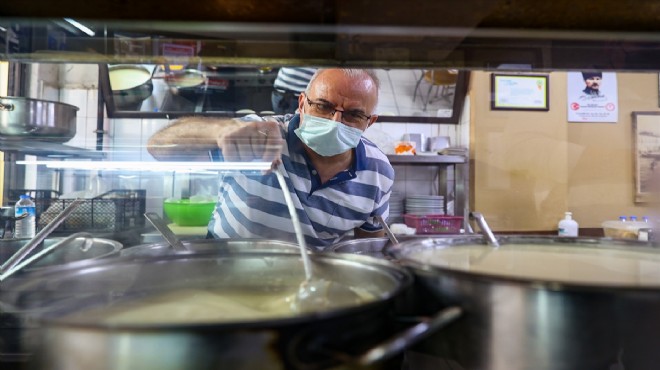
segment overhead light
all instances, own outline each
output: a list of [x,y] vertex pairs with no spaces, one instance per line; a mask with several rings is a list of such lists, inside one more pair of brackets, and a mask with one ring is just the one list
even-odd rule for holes
[[64,20],[84,33],[91,37],[95,36],[95,32],[88,27],[71,18],[63,18]]
[[145,162],[99,161],[17,161],[16,164],[23,165],[44,165],[49,168],[62,169],[96,170],[117,171],[139,171],[162,172],[198,172],[221,171],[265,171],[271,169],[271,162]]

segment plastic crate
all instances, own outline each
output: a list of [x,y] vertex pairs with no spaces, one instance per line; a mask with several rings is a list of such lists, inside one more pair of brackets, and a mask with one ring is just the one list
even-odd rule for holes
[[407,226],[415,228],[417,234],[449,234],[460,233],[463,223],[464,218],[461,216],[433,215],[414,215],[404,214],[404,221]]
[[[83,200],[78,206],[55,231],[68,233],[81,231],[96,232],[117,232],[132,228],[143,227],[145,222],[144,214],[146,207],[146,189],[138,190],[113,190],[92,199]],[[40,215],[37,224],[39,229],[43,228],[70,204],[75,200],[73,199],[56,199],[51,201],[50,207]]]
[[57,200],[60,196],[60,192],[52,189],[9,189],[8,194],[9,199],[6,203],[10,206],[14,206],[19,199],[20,195],[27,194],[29,195],[35,204],[36,218],[37,224],[39,221],[40,215],[46,211],[50,207],[53,200]]

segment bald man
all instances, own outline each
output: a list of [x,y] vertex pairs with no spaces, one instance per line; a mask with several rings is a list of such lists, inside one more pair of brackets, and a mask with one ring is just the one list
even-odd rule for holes
[[[377,117],[373,112],[378,100],[379,81],[372,71],[360,69],[320,69],[311,78],[308,88],[298,99],[298,110],[301,114],[268,117],[248,116],[238,120],[205,119],[192,117],[181,119],[151,137],[147,149],[157,160],[207,160],[210,151],[212,158],[228,161],[267,161],[283,168],[288,185],[307,244],[321,248],[334,244],[353,230],[356,238],[384,236],[381,225],[375,220],[378,215],[386,219],[389,213],[389,199],[394,178],[394,171],[387,158],[375,145],[363,137],[362,133],[376,121]],[[281,189],[274,174],[221,174],[219,198],[208,227],[209,235],[218,238],[264,238],[295,241],[294,231]]]

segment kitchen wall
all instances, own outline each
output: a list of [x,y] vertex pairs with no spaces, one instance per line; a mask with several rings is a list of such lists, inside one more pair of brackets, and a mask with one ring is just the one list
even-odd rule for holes
[[654,73],[617,73],[619,95],[619,119],[617,123],[567,123],[566,72],[549,73],[550,107],[549,112],[490,111],[490,73],[474,72],[471,79],[471,151],[472,165],[471,208],[482,212],[487,218],[492,228],[499,231],[521,231],[555,230],[565,211],[572,211],[581,227],[600,227],[603,221],[616,218],[620,215],[645,215],[651,212],[650,208],[634,202],[634,189],[632,127],[631,111],[658,111],[658,76]]
[[[77,119],[77,135],[67,145],[93,150],[96,144],[97,107],[98,95],[98,69],[96,65],[41,65],[33,71],[33,81],[39,81],[31,91],[32,97],[41,97],[72,104],[80,108]],[[169,121],[165,119],[111,119],[104,117],[104,148],[109,154],[108,160],[127,161],[153,161],[144,146],[147,140],[153,133],[168,125]],[[466,146],[469,138],[469,105],[468,101],[461,125],[418,124],[410,123],[375,123],[364,135],[375,142],[387,154],[393,153],[394,143],[407,133],[422,133],[425,137],[440,136],[449,136],[452,144]],[[413,103],[415,87],[420,72],[406,71],[390,72],[380,71],[381,93],[377,110],[379,114],[394,114],[401,109],[422,113],[423,105],[420,95],[428,93],[428,85],[423,81]],[[188,177],[157,173],[144,172],[128,174],[101,174],[107,188],[148,188],[147,211],[161,211],[162,198],[181,195],[180,188],[187,185]],[[437,168],[432,166],[426,167],[395,166],[396,176],[394,190],[401,193],[418,194],[437,194],[438,189]],[[448,104],[438,98],[426,108],[430,112],[436,113]],[[449,187],[453,186],[453,172],[448,174]],[[206,189],[205,182],[199,188]]]

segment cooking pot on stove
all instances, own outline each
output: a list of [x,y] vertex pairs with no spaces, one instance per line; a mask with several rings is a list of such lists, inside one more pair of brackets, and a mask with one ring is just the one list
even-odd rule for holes
[[[63,243],[62,245],[38,258],[7,280],[0,282],[0,291],[9,291],[19,282],[25,280],[31,273],[47,271],[76,261],[96,259],[106,257],[118,253],[123,245],[115,241],[106,239],[78,237],[72,235],[70,241],[62,237],[46,239],[26,256],[28,259],[57,243]],[[27,360],[28,354],[21,344],[22,337],[33,335],[35,324],[21,315],[26,313],[20,311],[0,300],[0,368],[10,368],[13,364],[17,365]],[[30,240],[28,239],[2,239],[0,243],[0,266]]]
[[391,303],[410,284],[411,276],[404,269],[386,261],[361,256],[320,254],[311,255],[316,276],[347,286],[356,286],[373,296],[364,302],[335,308],[262,319],[241,319],[218,322],[211,321],[187,322],[152,321],[114,322],[88,316],[84,312],[120,305],[127,300],[137,300],[157,294],[193,289],[203,291],[276,292],[282,289],[297,289],[305,274],[300,257],[293,252],[234,252],[228,255],[197,253],[156,256],[134,256],[94,261],[85,261],[31,276],[1,293],[4,301],[27,310],[33,309],[32,313],[42,324],[41,332],[32,344],[35,355],[30,365],[34,368],[75,370],[92,368],[115,369],[184,369],[316,369],[369,364],[375,369],[390,365],[386,362],[374,362],[394,355],[424,335],[444,325],[461,313],[452,309],[437,314],[431,319],[402,332],[391,316]]
[[118,110],[139,110],[144,100],[150,97],[153,92],[152,74],[150,70],[142,66],[136,65],[115,65],[108,68],[109,79],[114,105]]
[[424,284],[446,306],[461,306],[465,314],[441,332],[430,337],[418,345],[414,350],[432,355],[441,363],[451,362],[458,369],[554,369],[655,369],[660,361],[660,250],[643,243],[600,239],[546,237],[540,236],[498,236],[499,248],[488,247],[480,236],[465,236],[456,238],[437,238],[408,241],[387,249],[400,263],[412,269],[418,281]]
[[185,69],[185,70],[168,75],[165,80],[168,86],[173,93],[189,100],[195,100],[200,94],[204,94],[207,87],[207,83],[208,79],[204,73],[198,70],[192,69]]

